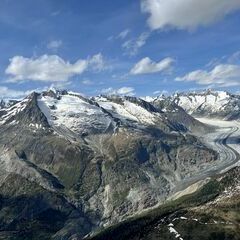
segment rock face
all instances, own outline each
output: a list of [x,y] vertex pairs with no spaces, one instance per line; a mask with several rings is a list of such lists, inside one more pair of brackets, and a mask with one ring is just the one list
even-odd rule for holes
[[150,104],[141,99],[132,97],[102,96],[91,98],[87,98],[75,93],[64,91],[49,91],[38,94],[34,93],[20,101],[0,109],[0,198],[1,202],[0,213],[0,239],[79,239],[92,231],[111,224],[117,223],[125,218],[162,202],[170,195],[178,182],[195,174],[198,169],[207,168],[213,162],[217,160],[217,153],[208,148],[195,137],[190,134],[196,124],[198,131],[204,131],[207,127],[190,117],[183,109],[171,104],[167,107],[171,110],[163,111],[166,106],[162,107],[160,103]]

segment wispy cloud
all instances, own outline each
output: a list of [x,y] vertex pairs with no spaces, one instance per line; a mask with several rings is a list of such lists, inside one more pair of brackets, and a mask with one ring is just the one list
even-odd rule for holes
[[93,85],[94,83],[94,82],[88,79],[85,79],[81,81],[82,84],[87,85]]
[[158,91],[154,91],[153,94],[156,95],[167,95],[169,92],[166,90],[156,90]]
[[231,63],[236,63],[234,64],[239,63],[240,65],[240,51],[238,51],[234,52],[229,58],[228,56],[228,62]]
[[123,40],[130,34],[131,30],[127,28],[128,29],[125,29],[118,34],[117,35],[113,35],[107,38],[109,39],[107,39],[108,41],[119,40],[117,39]]
[[59,10],[52,12],[51,15],[53,17],[55,17],[61,14],[61,11]]
[[50,41],[47,45],[47,47],[48,49],[56,51],[57,50],[62,46],[63,42],[60,40],[52,40],[54,41]]
[[141,48],[145,45],[147,40],[150,36],[150,33],[148,32],[144,32],[137,37],[138,38],[128,40],[123,43],[122,46],[122,47],[127,55],[133,56],[137,54],[140,48]]
[[87,60],[88,64],[88,67],[92,70],[96,72],[98,72],[106,70],[110,68],[110,65],[107,64],[106,61],[101,53],[99,53],[95,55],[91,57],[90,56]]
[[240,51],[237,51],[235,52],[229,56],[230,55],[225,55],[221,57],[218,58],[214,58],[210,60],[211,61],[206,64],[206,67],[210,67],[208,68],[214,67],[218,65],[227,63],[228,64],[240,64]]
[[122,33],[121,31],[117,37],[118,38],[122,39],[122,40],[126,38],[129,34],[131,32],[130,29],[126,29],[122,31]]

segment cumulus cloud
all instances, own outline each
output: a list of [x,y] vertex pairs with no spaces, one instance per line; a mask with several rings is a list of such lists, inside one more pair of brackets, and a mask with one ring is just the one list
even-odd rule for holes
[[165,72],[171,70],[174,62],[174,59],[168,57],[158,62],[156,62],[152,61],[149,57],[145,57],[137,63],[135,65],[130,71],[131,76],[132,75],[147,74],[161,72]]
[[50,41],[47,45],[47,48],[51,50],[54,50],[55,51],[59,49],[62,45],[63,44],[61,40],[52,40],[54,41]]
[[150,36],[150,33],[148,32],[143,32],[143,33],[139,35],[136,39],[132,39],[125,41],[122,45],[123,50],[124,48],[125,53],[131,56],[133,56],[137,54],[140,48],[141,48],[145,45],[147,40]]
[[199,26],[205,26],[215,22],[220,19],[234,11],[240,8],[240,0],[141,0],[141,7],[142,11],[149,14],[148,23],[152,30],[161,29],[165,27],[171,27],[179,29],[193,29]]
[[240,65],[225,64],[221,64],[216,66],[211,70],[210,71],[204,70],[199,70],[193,71],[189,73],[182,77],[178,77],[175,79],[176,81],[195,82],[198,84],[203,85],[211,85],[223,87],[240,85]]
[[102,89],[101,92],[102,94],[113,95],[126,95],[131,96],[135,95],[135,89],[131,87],[122,87],[118,89],[113,89],[111,86],[110,88]]
[[100,71],[104,69],[104,63],[103,58],[101,54],[97,54],[92,57],[85,60],[84,59],[80,59],[73,63],[64,60],[56,55],[44,55],[38,58],[26,58],[22,56],[16,56],[10,59],[10,63],[5,72],[7,74],[11,76],[8,82],[21,82],[30,80],[34,81],[53,82],[65,82],[75,75],[80,75],[85,71],[89,69],[90,70]]

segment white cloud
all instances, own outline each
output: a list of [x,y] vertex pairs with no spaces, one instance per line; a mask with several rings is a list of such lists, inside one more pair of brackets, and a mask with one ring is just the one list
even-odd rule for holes
[[89,70],[99,71],[104,70],[105,67],[103,58],[101,54],[97,54],[92,57],[85,60],[81,59],[77,60],[75,63],[71,63],[68,61],[63,60],[63,59],[56,55],[44,55],[38,58],[27,58],[20,56],[16,56],[10,59],[10,63],[5,72],[7,74],[11,76],[8,82],[21,82],[30,80],[34,81],[53,82],[66,82],[73,76],[82,74],[84,71]]
[[127,37],[130,32],[130,29],[126,29],[120,33],[119,34],[117,37],[117,38],[124,39]]
[[62,46],[63,42],[60,40],[52,40],[54,41],[50,41],[47,45],[47,47],[48,49],[56,51],[57,50]]
[[171,27],[181,29],[193,29],[199,26],[205,26],[215,22],[220,19],[232,12],[240,8],[240,0],[141,0],[141,8],[143,12],[150,14],[148,21],[149,26],[152,30],[161,29],[165,27]]
[[203,70],[199,70],[193,71],[189,73],[182,77],[178,77],[175,79],[176,81],[195,82],[198,84],[203,85],[210,85],[223,87],[240,85],[240,65],[222,64],[216,66],[210,71]]
[[168,71],[171,70],[174,62],[174,59],[170,58],[166,58],[158,62],[156,62],[152,61],[149,57],[145,57],[137,63],[136,64],[130,71],[130,74],[135,75],[144,74],[148,74],[152,73]]
[[147,40],[150,36],[150,33],[148,32],[143,32],[143,33],[139,35],[139,37],[135,39],[131,39],[126,41],[122,44],[122,47],[128,55],[133,56],[137,54],[139,50],[139,49],[145,45]]
[[113,95],[126,95],[131,96],[135,95],[135,89],[131,87],[123,87],[118,89],[114,89],[110,87],[111,88],[102,89],[101,92],[102,94]]

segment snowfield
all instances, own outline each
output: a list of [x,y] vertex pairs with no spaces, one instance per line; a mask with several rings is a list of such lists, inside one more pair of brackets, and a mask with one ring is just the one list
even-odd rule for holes
[[145,109],[129,101],[125,100],[123,100],[122,104],[116,103],[107,99],[103,97],[99,98],[96,98],[98,104],[102,107],[110,112],[113,116],[122,120],[123,121],[128,121],[130,120],[144,124],[148,124],[152,125],[158,120],[156,119],[160,117],[160,115],[155,113],[151,113]]
[[62,95],[60,100],[47,96],[42,97],[38,99],[38,104],[41,110],[47,118],[50,125],[58,126],[59,127],[63,126],[78,134],[83,134],[87,131],[90,132],[99,130],[103,132],[106,131],[111,124],[114,124],[111,118],[98,107],[85,101],[77,96],[66,95]]

